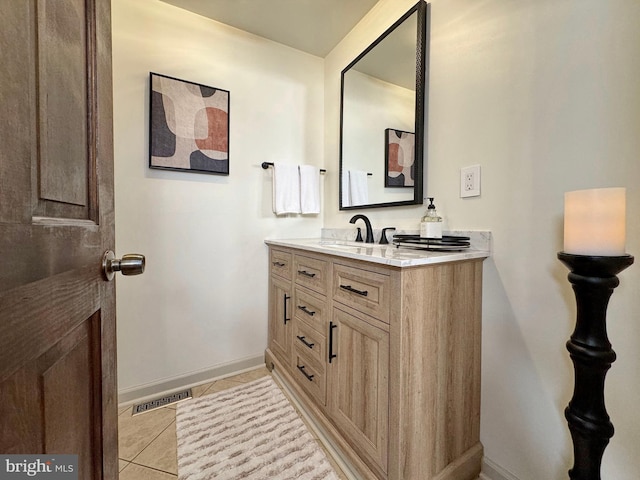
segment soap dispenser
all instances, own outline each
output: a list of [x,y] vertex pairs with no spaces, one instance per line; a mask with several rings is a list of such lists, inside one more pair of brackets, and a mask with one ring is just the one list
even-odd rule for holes
[[433,203],[434,197],[429,197],[428,199],[430,203],[424,216],[422,217],[420,225],[420,237],[427,238],[442,238],[442,218],[437,214],[435,205]]

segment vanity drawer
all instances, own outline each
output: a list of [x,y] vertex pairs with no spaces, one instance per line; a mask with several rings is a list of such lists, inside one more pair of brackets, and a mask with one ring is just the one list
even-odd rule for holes
[[326,295],[326,288],[329,266],[329,261],[298,255],[294,255],[294,269],[293,271],[295,282],[319,293]]
[[318,402],[322,405],[326,405],[326,380],[324,368],[318,363],[307,355],[307,351],[301,350],[297,344],[294,353],[294,361],[295,365],[293,369],[293,375],[297,382],[301,386]]
[[329,314],[326,301],[324,297],[318,298],[317,294],[312,294],[310,290],[305,289],[304,287],[296,286],[295,291],[295,297],[293,315],[298,319],[305,322],[318,332],[324,334]]
[[390,296],[390,276],[350,266],[339,264],[334,264],[333,271],[333,299],[345,305],[367,314],[389,324]]
[[304,321],[297,320],[295,323],[294,338],[294,343],[299,350],[306,353],[308,357],[312,358],[321,364],[323,363],[326,358],[326,339],[325,335],[320,333],[314,329]]
[[289,280],[292,278],[292,254],[289,252],[279,250],[271,249],[270,252],[270,269],[272,273]]

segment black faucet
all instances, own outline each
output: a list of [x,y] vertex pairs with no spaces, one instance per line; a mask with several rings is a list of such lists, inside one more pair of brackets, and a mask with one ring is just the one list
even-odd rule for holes
[[353,215],[349,222],[354,225],[358,219],[362,219],[365,223],[366,231],[366,236],[365,243],[375,243],[373,235],[373,232],[371,224],[369,220],[364,214]]

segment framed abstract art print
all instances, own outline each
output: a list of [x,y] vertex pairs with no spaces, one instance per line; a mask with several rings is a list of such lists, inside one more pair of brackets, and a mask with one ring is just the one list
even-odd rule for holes
[[229,121],[230,91],[207,86],[151,72],[150,77],[150,125],[149,168],[221,175],[229,175]]

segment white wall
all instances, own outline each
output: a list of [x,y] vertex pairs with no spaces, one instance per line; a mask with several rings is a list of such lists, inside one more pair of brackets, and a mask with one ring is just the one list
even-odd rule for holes
[[[428,141],[427,194],[433,196],[450,229],[490,229],[494,236],[494,256],[485,262],[483,325],[483,398],[481,436],[486,456],[521,480],[563,479],[574,458],[563,412],[572,394],[573,369],[564,345],[574,327],[575,303],[565,269],[555,257],[562,248],[563,192],[583,188],[618,186],[627,187],[627,252],[640,254],[640,166],[640,3],[635,0],[533,0],[510,2],[502,0],[432,0]],[[640,352],[636,345],[640,336],[640,266],[634,265],[620,275],[621,283],[612,297],[608,315],[609,336],[618,357],[606,379],[606,405],[617,432],[604,454],[602,478],[629,480],[640,478],[640,412],[636,406],[640,393]],[[383,0],[325,60],[326,169],[338,168],[339,71],[389,25],[386,18],[396,18],[410,7],[412,1]],[[365,210],[375,226],[416,226],[424,207]],[[482,165],[482,194],[480,198],[459,199],[459,168],[478,163]],[[344,227],[353,212],[337,213],[337,184],[326,184],[326,227]]]
[[[140,252],[147,256],[147,270],[143,276],[117,279],[119,389],[121,393],[263,355],[267,339],[267,249],[263,242],[268,237],[315,236],[321,229],[321,216],[277,218],[271,213],[271,171],[260,168],[261,161],[284,161],[321,165],[323,161],[323,60],[220,24],[154,0],[113,0],[113,40],[116,225],[117,253]],[[148,169],[149,71],[230,90],[230,173],[229,177]]]

